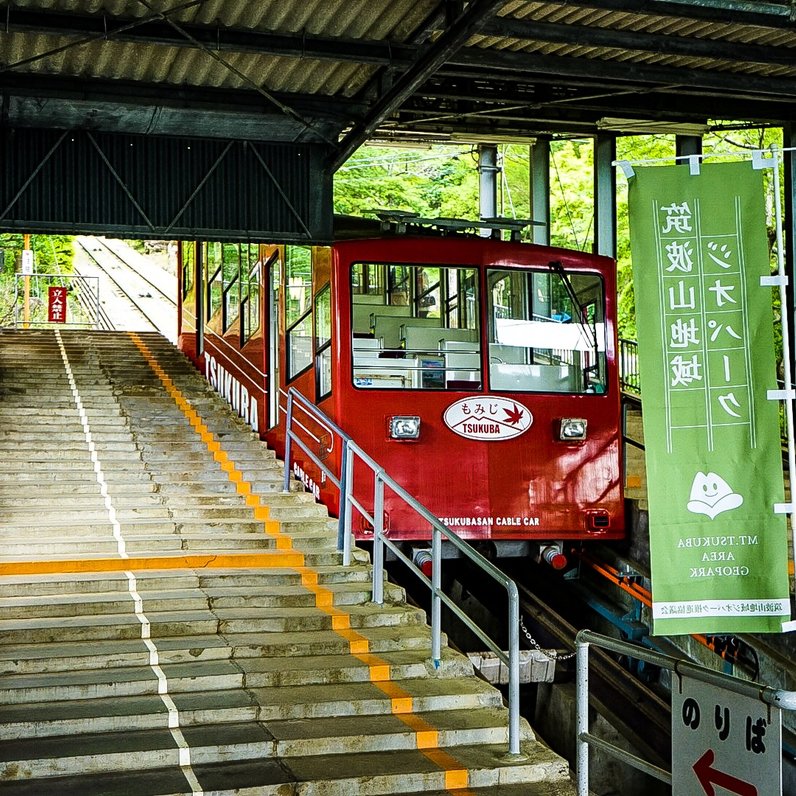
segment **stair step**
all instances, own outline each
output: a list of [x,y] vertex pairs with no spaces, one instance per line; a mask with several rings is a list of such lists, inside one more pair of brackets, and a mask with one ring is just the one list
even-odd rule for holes
[[[187,610],[203,607],[214,609],[250,608],[271,610],[292,607],[315,608],[317,596],[299,584],[278,587],[262,583],[257,586],[206,586],[200,589],[198,585],[184,584],[193,588],[162,590],[146,589],[137,584],[136,590],[142,599],[143,609],[146,613],[167,610]],[[130,612],[135,605],[124,581],[117,591],[18,597],[0,597],[0,617],[8,616],[18,619],[33,617],[79,616],[94,613],[113,614]],[[350,584],[345,583],[328,586],[335,605],[357,605],[367,602],[371,595],[369,583]],[[403,590],[391,584],[384,584],[384,597],[386,602],[402,601]]]
[[[0,779],[44,778],[57,776],[125,771],[129,774],[147,769],[179,765],[179,748],[168,729],[132,731],[94,735],[57,737],[5,742],[0,748]],[[197,763],[214,763],[229,759],[260,759],[273,757],[273,740],[264,727],[256,722],[183,728],[183,733],[191,749],[191,759]]]
[[[470,660],[444,646],[435,666],[424,612],[406,605],[404,590],[385,582],[385,604],[371,604],[372,573],[367,552],[355,548],[353,565],[343,569],[337,547],[337,522],[292,478],[285,487],[283,465],[176,349],[156,333],[140,335],[231,463],[223,468],[160,380],[129,334],[59,330],[80,396],[73,395],[53,331],[0,331],[0,556],[3,571],[51,570],[54,574],[0,576],[0,795],[160,796],[202,793],[280,796],[374,796],[465,793],[475,796],[573,796],[565,762],[538,743],[523,723],[523,757],[506,761],[507,715],[500,693],[474,676]],[[77,404],[87,415],[98,466],[93,463]],[[121,560],[114,526],[124,539],[127,557]]]
[[[253,633],[229,634],[223,638],[215,634],[188,633],[176,636],[158,636],[156,642],[160,662],[181,663],[195,661],[234,659],[239,662],[252,658],[302,658],[308,656],[329,656],[334,667],[359,665],[355,659],[349,659],[349,642],[337,633],[327,630],[310,634],[300,631],[261,634]],[[149,660],[149,653],[139,636],[126,639],[64,641],[60,639],[42,643],[14,643],[0,644],[0,673],[31,674],[66,672],[97,668],[97,661],[102,660],[110,666],[146,666]],[[411,653],[423,660],[430,655],[431,641],[426,626],[364,628],[359,633],[368,640],[370,654],[380,656],[400,652]]]
[[[74,672],[45,673],[36,675],[6,675],[0,685],[0,697],[3,705],[22,704],[29,702],[56,702],[66,700],[81,700],[145,694],[158,694],[159,682],[151,668],[147,666],[109,669],[97,669]],[[243,675],[239,667],[230,661],[218,660],[198,663],[160,664],[167,678],[169,692],[195,691],[199,689],[222,690],[243,687]]]

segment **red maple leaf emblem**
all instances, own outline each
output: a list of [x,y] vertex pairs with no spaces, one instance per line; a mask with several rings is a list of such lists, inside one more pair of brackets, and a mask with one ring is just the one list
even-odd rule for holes
[[514,425],[518,424],[524,416],[524,411],[521,409],[519,409],[515,402],[513,410],[503,409],[506,414],[505,422]]

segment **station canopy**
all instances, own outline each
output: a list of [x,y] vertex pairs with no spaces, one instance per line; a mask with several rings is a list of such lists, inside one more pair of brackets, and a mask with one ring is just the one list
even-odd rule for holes
[[2,126],[31,127],[328,144],[331,167],[338,167],[364,140],[418,141],[524,141],[540,135],[573,134],[592,135],[603,130],[626,132],[698,132],[710,118],[779,124],[791,122],[796,111],[796,8],[790,0],[745,3],[734,0],[585,0],[545,2],[514,0],[302,0],[8,0],[0,17]]

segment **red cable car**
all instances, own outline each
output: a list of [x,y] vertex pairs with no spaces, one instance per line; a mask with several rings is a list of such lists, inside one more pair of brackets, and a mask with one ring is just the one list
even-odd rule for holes
[[[529,554],[529,545],[571,540],[623,538],[625,529],[621,455],[620,398],[617,363],[615,262],[608,258],[560,249],[430,229],[414,218],[400,235],[382,224],[378,235],[350,235],[326,246],[202,242],[181,244],[179,344],[246,421],[280,454],[284,452],[284,408],[287,388],[295,387],[343,429],[413,495],[461,537],[490,542],[499,556]],[[385,497],[385,525],[392,540],[420,540],[429,536],[407,509]],[[294,448],[294,473],[335,513],[338,507],[338,491]],[[308,430],[321,455],[333,461],[340,455],[321,426]],[[370,529],[361,522],[354,536],[367,539]],[[548,561],[557,550],[546,547]]]

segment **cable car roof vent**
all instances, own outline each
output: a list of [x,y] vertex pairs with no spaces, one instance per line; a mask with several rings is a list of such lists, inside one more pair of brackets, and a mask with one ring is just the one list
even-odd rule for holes
[[381,222],[383,231],[404,234],[411,232],[416,232],[422,229],[434,229],[443,234],[448,234],[454,232],[477,232],[484,229],[489,229],[493,237],[500,237],[501,231],[509,231],[511,241],[519,241],[522,230],[532,226],[544,226],[544,222],[539,222],[528,219],[488,218],[483,218],[479,220],[472,220],[442,217],[438,218],[424,218],[413,212],[397,210],[378,209],[372,211]]

